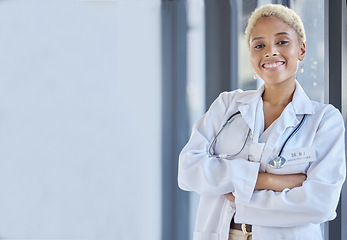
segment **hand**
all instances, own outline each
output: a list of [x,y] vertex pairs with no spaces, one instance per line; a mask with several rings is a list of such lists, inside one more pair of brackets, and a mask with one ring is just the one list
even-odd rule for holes
[[273,181],[276,181],[276,184],[280,184],[280,190],[282,190],[285,188],[293,189],[293,188],[297,187],[301,187],[304,181],[306,181],[307,178],[305,174],[289,174],[287,175],[277,175],[275,176],[280,176],[280,178],[276,177]]
[[235,202],[235,195],[234,197],[233,193],[229,192],[231,193],[225,194],[224,193],[224,197],[228,200],[232,202]]

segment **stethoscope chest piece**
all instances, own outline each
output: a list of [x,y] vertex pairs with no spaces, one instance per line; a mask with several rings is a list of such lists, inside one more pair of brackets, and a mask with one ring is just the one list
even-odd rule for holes
[[281,156],[275,156],[271,157],[268,161],[268,164],[272,167],[278,169],[279,169],[285,166],[287,162],[285,158]]

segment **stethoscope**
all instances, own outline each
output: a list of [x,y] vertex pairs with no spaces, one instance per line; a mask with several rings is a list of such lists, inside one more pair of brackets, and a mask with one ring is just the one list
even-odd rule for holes
[[[208,149],[209,155],[211,157],[221,158],[229,160],[234,157],[240,154],[246,145],[246,144],[251,132],[251,129],[249,129],[247,134],[243,140],[244,142],[242,146],[239,151],[238,151],[234,154],[227,154],[223,153],[219,154],[214,154],[213,146],[214,146],[217,140],[217,138],[220,134],[227,124],[229,124],[234,120],[236,116],[240,114],[240,110],[230,116],[221,128],[214,138]],[[287,161],[282,155],[282,153],[285,147],[290,140],[299,130],[302,126],[307,116],[305,113],[302,119],[299,124],[287,138],[282,146],[282,147],[278,155],[279,156],[275,156],[271,157],[268,161],[268,164],[272,167],[278,169],[283,167],[286,165]]]

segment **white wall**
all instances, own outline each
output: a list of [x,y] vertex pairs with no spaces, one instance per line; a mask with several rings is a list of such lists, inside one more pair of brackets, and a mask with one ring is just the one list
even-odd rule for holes
[[109,1],[76,1],[72,0],[58,1],[11,0],[0,2],[0,239],[115,239],[119,240],[146,239],[155,240],[160,239],[161,193],[160,160],[161,116],[160,29],[160,1],[131,1],[127,0]]

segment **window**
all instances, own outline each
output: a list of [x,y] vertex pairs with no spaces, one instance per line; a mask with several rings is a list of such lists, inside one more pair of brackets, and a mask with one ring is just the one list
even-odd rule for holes
[[[205,85],[205,111],[219,92],[240,88],[244,90],[255,89],[259,87],[262,83],[261,79],[254,80],[252,67],[249,60],[249,55],[246,43],[244,37],[244,32],[248,18],[255,8],[270,3],[280,3],[294,9],[301,17],[305,26],[307,37],[307,53],[303,64],[304,72],[297,74],[297,79],[305,90],[309,97],[313,100],[324,103],[333,102],[338,108],[341,103],[341,98],[331,102],[332,97],[341,95],[341,88],[337,87],[341,85],[341,77],[331,77],[332,63],[329,63],[328,59],[334,59],[335,64],[341,67],[341,60],[337,57],[333,58],[331,50],[335,46],[340,46],[338,43],[328,45],[327,36],[331,39],[337,39],[342,37],[340,36],[331,34],[333,26],[340,26],[342,20],[346,22],[346,1],[308,0],[249,0],[245,1],[237,0],[233,0],[228,3],[230,10],[225,12],[221,6],[221,2],[205,1],[205,16],[194,19],[200,19],[200,25],[205,24],[205,73],[215,72],[215,79],[208,74],[205,74],[206,84],[201,83],[200,93]],[[224,45],[224,52],[215,51],[212,56],[209,52],[210,44],[208,37],[212,27],[214,36],[217,40],[221,35],[225,39],[230,39],[229,46]],[[325,239],[338,239],[340,235],[335,235],[345,229],[341,229],[341,220],[338,220],[324,225],[323,228]],[[222,27],[217,27],[209,22],[209,17],[219,11],[220,16],[222,13],[224,19],[229,19],[230,23],[230,32]],[[224,59],[229,58],[230,62],[229,71],[209,63],[211,57],[214,59]],[[194,226],[196,206],[198,197],[191,193],[190,197],[191,209],[191,226]],[[341,199],[342,205],[344,210],[339,215],[346,223],[347,215],[347,208],[346,189]],[[344,41],[341,45],[343,51],[338,47],[333,52],[344,52],[343,59],[346,60],[346,50],[347,42],[346,31],[342,31],[344,35]],[[191,0],[189,5],[192,10],[188,13],[193,14],[199,1]],[[189,61],[188,72],[191,66],[200,66],[202,60],[199,58],[199,65],[197,59],[191,58],[195,63]],[[194,41],[201,43],[204,41],[188,37],[188,53],[191,47],[190,43]],[[203,97],[195,98],[191,91],[192,90],[188,90],[188,99],[192,98],[199,99],[202,108]],[[342,17],[333,19],[335,12],[342,8]],[[201,112],[195,110],[194,116],[190,115],[194,122]],[[188,35],[201,28],[193,28]],[[335,9],[331,12],[327,15],[328,9]],[[347,84],[343,84],[345,93]],[[201,77],[204,70],[200,68]],[[328,231],[332,226],[336,226],[332,230]],[[330,24],[330,31],[326,26]],[[342,72],[338,69],[333,72]],[[204,33],[203,28],[200,33]],[[347,236],[345,231],[343,236]],[[223,44],[221,39],[219,43]]]

